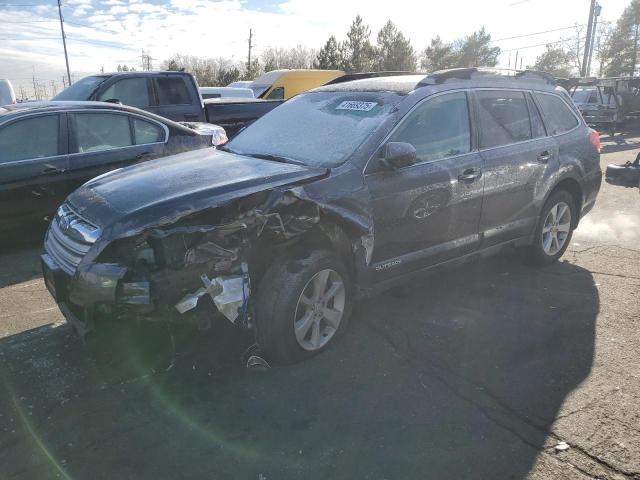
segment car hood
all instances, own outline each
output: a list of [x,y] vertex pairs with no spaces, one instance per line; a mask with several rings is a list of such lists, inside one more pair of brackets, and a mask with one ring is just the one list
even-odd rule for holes
[[188,152],[142,163],[105,174],[86,183],[68,197],[67,201],[75,212],[102,229],[103,235],[112,238],[134,234],[147,228],[170,224],[182,217],[201,210],[221,205],[231,200],[261,191],[326,175],[327,169],[314,169],[296,165],[258,159],[224,152],[212,148]]

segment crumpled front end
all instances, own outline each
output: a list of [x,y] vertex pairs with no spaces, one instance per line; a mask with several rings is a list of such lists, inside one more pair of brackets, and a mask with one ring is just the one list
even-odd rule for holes
[[54,220],[47,234],[42,264],[48,288],[69,320],[84,332],[91,328],[95,320],[102,316],[132,319],[180,319],[197,307],[203,297],[207,296],[221,317],[246,328],[252,327],[249,300],[253,289],[252,278],[257,278],[275,256],[280,254],[320,223],[321,211],[317,204],[300,199],[287,189],[274,189],[187,217],[174,224],[149,229],[133,237],[118,239],[109,243],[87,239],[81,242],[75,229],[80,222],[90,225],[65,205]]

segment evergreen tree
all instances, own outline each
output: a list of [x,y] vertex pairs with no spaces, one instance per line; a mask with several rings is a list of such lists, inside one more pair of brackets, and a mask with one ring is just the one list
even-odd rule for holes
[[610,61],[607,67],[606,72],[606,76],[634,75],[636,69],[638,53],[638,41],[640,41],[640,0],[633,0],[625,9],[615,26],[607,44],[607,50]]
[[321,69],[340,69],[344,62],[336,38],[332,35],[325,44],[319,51],[314,64],[314,68]]
[[571,77],[572,61],[571,56],[562,48],[549,43],[546,47],[546,51],[537,57],[535,63],[526,68],[545,72],[558,77]]
[[451,68],[457,66],[457,55],[452,45],[448,43],[444,43],[439,36],[437,36],[431,40],[430,46],[423,51],[420,65],[423,70],[430,73],[440,70]]
[[486,32],[484,26],[480,30],[456,42],[457,57],[457,67],[480,67],[484,66],[493,67],[497,65],[500,52],[500,47],[490,47],[491,40],[491,36]]
[[370,43],[370,28],[364,24],[362,17],[358,14],[353,22],[347,35],[347,40],[343,45],[343,49],[345,54],[344,59],[343,69],[349,72],[366,72],[372,69],[374,50]]
[[377,70],[384,71],[411,71],[415,70],[416,64],[416,56],[410,42],[396,27],[389,19],[379,32],[377,36],[376,63]]

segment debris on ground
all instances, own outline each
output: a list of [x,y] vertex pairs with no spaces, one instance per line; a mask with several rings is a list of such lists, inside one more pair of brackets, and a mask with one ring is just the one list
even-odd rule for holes
[[556,452],[562,452],[568,450],[570,447],[571,446],[567,443],[563,441],[559,441],[556,445],[555,448]]
[[258,371],[265,371],[271,368],[267,361],[261,357],[253,355],[249,357],[246,365],[247,369]]

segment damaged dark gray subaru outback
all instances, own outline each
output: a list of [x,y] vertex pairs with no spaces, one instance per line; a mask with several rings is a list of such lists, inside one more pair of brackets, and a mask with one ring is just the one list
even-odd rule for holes
[[101,322],[168,319],[186,321],[195,309],[225,318],[242,328],[253,330],[266,357],[281,362],[294,362],[323,350],[345,327],[355,299],[431,267],[512,244],[528,248],[530,259],[539,264],[551,263],[562,255],[580,218],[593,207],[600,183],[599,136],[587,127],[567,95],[546,76],[527,72],[507,77],[475,68],[440,72],[426,77],[416,75],[358,80],[326,86],[297,96],[258,120],[220,150],[209,149],[190,152],[119,170],[92,180],[68,197],[48,230],[42,259],[45,281],[67,319],[84,332]]

